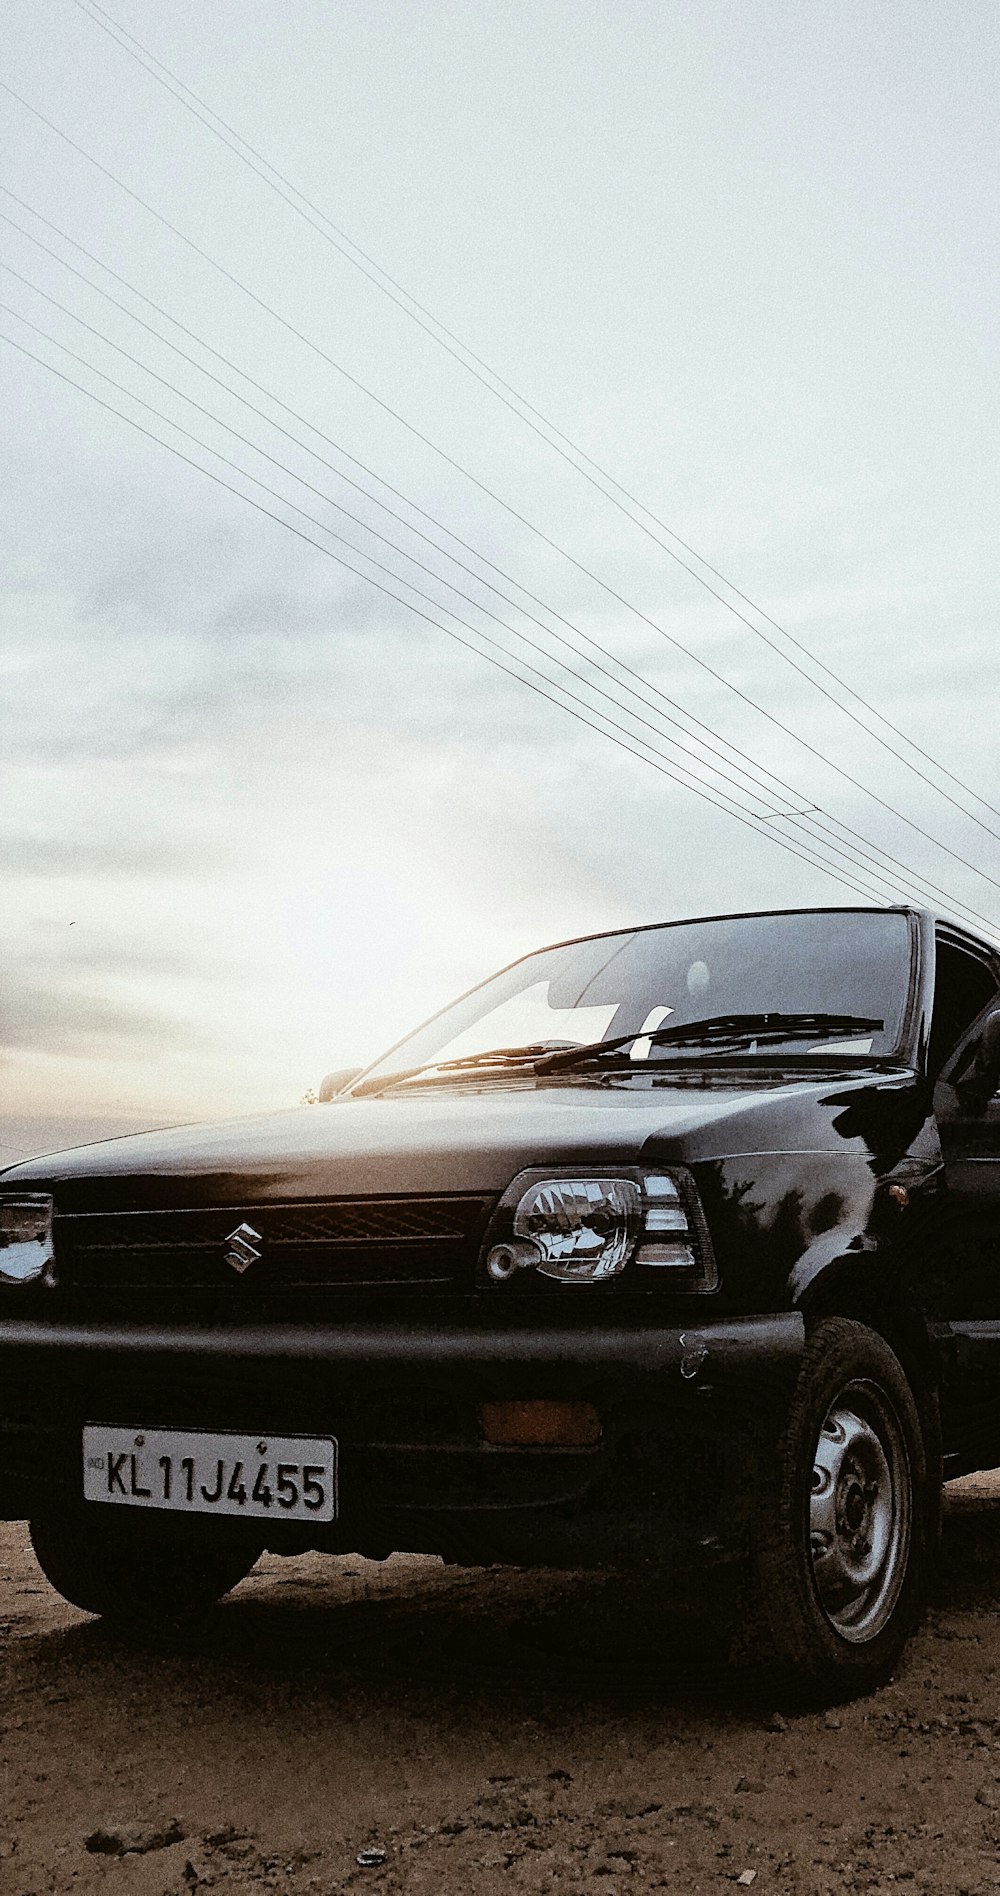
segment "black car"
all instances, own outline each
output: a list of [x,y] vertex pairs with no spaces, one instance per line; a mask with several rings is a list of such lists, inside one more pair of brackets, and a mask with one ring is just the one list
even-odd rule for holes
[[868,1689],[888,1675],[917,1619],[935,1554],[943,1477],[1000,1463],[1000,956],[993,947],[920,910],[816,910],[706,918],[575,939],[524,958],[443,1011],[364,1072],[332,1077],[322,1103],[261,1119],[128,1137],[22,1163],[0,1177],[0,1517],[28,1520],[41,1568],[69,1601],[126,1622],[191,1614],[234,1586],[261,1553],[426,1551],[456,1562],[655,1568],[667,1601],[698,1605],[727,1628],[733,1653],[808,1693],[835,1696]]

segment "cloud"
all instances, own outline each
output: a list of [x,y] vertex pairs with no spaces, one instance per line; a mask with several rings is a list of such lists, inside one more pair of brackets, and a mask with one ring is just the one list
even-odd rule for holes
[[91,1057],[106,1055],[136,1059],[204,1045],[204,1034],[179,1017],[95,990],[11,983],[5,998],[4,1013],[0,1018],[0,1050],[12,1053],[21,1050],[69,1056]]
[[[16,877],[44,878],[87,877],[138,878],[189,873],[193,862],[190,838],[151,835],[146,839],[126,836],[95,839],[74,835],[59,836],[11,831],[0,834],[0,871]],[[202,838],[198,850],[198,871],[217,873],[234,866],[235,849],[227,850],[223,837]]]

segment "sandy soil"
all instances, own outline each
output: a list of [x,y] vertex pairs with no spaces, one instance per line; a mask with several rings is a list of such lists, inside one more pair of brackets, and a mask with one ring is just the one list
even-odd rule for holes
[[[227,1896],[263,1890],[294,1896],[343,1890],[465,1896],[505,1889],[513,1896],[618,1896],[618,1892],[753,1890],[757,1893],[920,1890],[977,1896],[1000,1890],[1000,1478],[952,1485],[943,1573],[933,1608],[896,1679],[875,1698],[823,1715],[747,1699],[707,1646],[681,1627],[665,1631],[654,1601],[617,1579],[448,1569],[429,1559],[265,1561],[198,1633],[181,1645],[132,1648],[58,1600],[37,1572],[21,1526],[0,1526],[0,1888],[4,1896],[97,1891],[103,1896],[165,1896],[212,1888]],[[369,1845],[385,1852],[384,1864],[361,1868],[356,1857]]]

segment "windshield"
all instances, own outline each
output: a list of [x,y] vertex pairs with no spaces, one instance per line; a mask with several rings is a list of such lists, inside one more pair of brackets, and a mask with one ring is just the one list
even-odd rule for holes
[[[369,1069],[366,1078],[507,1048],[572,1046],[633,1034],[640,1037],[625,1059],[697,1058],[698,1047],[658,1048],[646,1038],[659,1028],[736,1014],[836,1014],[883,1022],[879,1031],[822,1040],[823,1052],[886,1053],[896,1045],[908,990],[910,933],[904,914],[872,911],[817,911],[805,913],[748,916],[668,925],[597,937],[532,954],[476,989],[415,1032]],[[816,1041],[790,1023],[788,1041],[768,1043],[804,1052]]]

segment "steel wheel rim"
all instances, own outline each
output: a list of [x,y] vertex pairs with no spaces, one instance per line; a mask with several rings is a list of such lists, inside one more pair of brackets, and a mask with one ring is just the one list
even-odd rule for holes
[[879,1385],[861,1381],[847,1384],[830,1404],[814,1445],[809,1502],[809,1548],[812,1577],[819,1605],[831,1627],[848,1642],[860,1645],[876,1638],[891,1617],[904,1581],[911,1538],[911,1470],[905,1439],[894,1405]]

